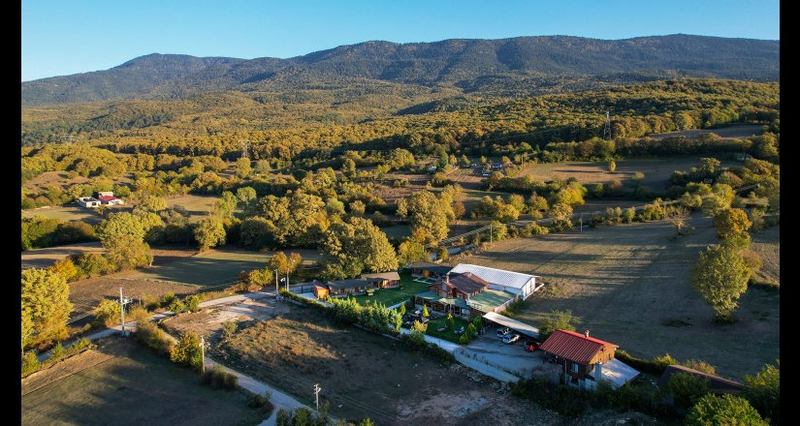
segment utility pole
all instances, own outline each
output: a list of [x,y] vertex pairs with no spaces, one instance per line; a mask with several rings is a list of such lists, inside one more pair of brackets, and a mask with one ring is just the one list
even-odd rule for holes
[[205,373],[205,365],[204,346],[204,336],[201,335],[200,337],[201,343],[200,341],[201,357],[202,361],[201,368],[201,372]]
[[278,269],[275,269],[275,277],[276,293],[276,297],[278,296],[279,290],[278,273]]
[[603,134],[603,139],[607,140],[611,140],[611,133],[610,118],[609,111],[606,111],[606,116]]
[[125,335],[125,305],[129,303],[130,303],[131,299],[124,298],[123,293],[123,289],[124,288],[120,287],[120,302],[119,300],[121,311],[121,331],[123,338]]
[[314,391],[316,408],[317,412],[319,409],[319,393],[321,390],[321,386],[320,388],[318,384],[315,384],[314,387]]
[[286,275],[286,290],[289,291],[289,279],[288,270],[287,268]]

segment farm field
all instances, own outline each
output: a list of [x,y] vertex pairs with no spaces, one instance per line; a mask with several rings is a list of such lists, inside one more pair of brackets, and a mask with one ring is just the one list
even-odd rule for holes
[[39,268],[45,268],[50,266],[57,261],[72,255],[88,253],[103,253],[104,250],[99,242],[89,242],[87,243],[80,243],[54,247],[28,250],[21,252],[21,265],[22,269],[34,267]]
[[[577,328],[591,330],[594,336],[617,344],[623,349],[637,356],[650,358],[668,353],[680,360],[701,359],[715,365],[720,374],[736,379],[758,372],[763,364],[773,362],[779,357],[779,294],[752,288],[742,296],[737,314],[739,321],[733,325],[721,326],[712,324],[713,311],[689,285],[689,270],[705,246],[716,242],[712,219],[695,215],[690,219],[696,233],[676,240],[672,226],[667,221],[595,228],[579,232],[551,234],[541,238],[523,238],[501,241],[477,254],[454,256],[449,263],[466,262],[542,276],[546,286],[527,300],[527,309],[516,318],[535,325],[551,310],[570,310],[583,321]],[[668,320],[680,320],[690,325],[682,327],[663,326]],[[777,253],[778,242],[769,242]]]
[[[194,256],[183,258],[156,268],[149,268],[133,272],[125,277],[131,279],[154,280],[165,281],[204,287],[216,287],[231,284],[238,279],[239,271],[263,268],[274,252],[257,252],[225,248],[205,251]],[[300,253],[304,260],[304,264],[309,264],[320,256],[313,250],[290,250]]]
[[190,221],[193,222],[206,215],[209,210],[211,210],[214,204],[219,198],[215,196],[205,196],[189,194],[185,194],[166,198],[167,206],[171,208],[178,206],[184,207],[190,215]]
[[[57,219],[61,221],[80,221],[92,225],[98,224],[103,220],[102,216],[92,209],[85,208],[81,207],[76,204],[71,204],[67,206],[55,207],[45,207],[29,210],[22,210],[22,217],[27,218],[41,216],[48,219]],[[127,205],[109,207],[109,212],[115,212],[130,211],[131,207]]]
[[98,341],[98,347],[65,360],[48,369],[22,380],[22,425],[52,424],[89,425],[191,424],[196,425],[254,425],[265,419],[264,414],[247,406],[247,395],[242,391],[215,390],[201,383],[199,374],[181,367],[130,339],[111,338]]
[[[694,155],[675,157],[649,158],[639,158],[628,160],[621,160],[616,162],[616,169],[613,173],[608,171],[607,162],[582,162],[542,163],[529,166],[521,172],[519,176],[529,176],[533,178],[547,181],[557,177],[564,179],[575,177],[580,183],[605,183],[614,180],[624,181],[633,177],[636,172],[640,172],[644,174],[643,184],[656,190],[660,190],[668,187],[668,181],[674,171],[679,170],[688,171],[691,167],[698,166],[700,158],[715,155]],[[741,166],[741,162],[721,159],[722,167]]]
[[491,379],[481,378],[481,382],[471,381],[464,366],[448,367],[428,356],[409,350],[398,342],[357,329],[337,327],[322,314],[311,308],[293,305],[291,311],[277,318],[259,322],[237,333],[230,343],[212,352],[212,356],[223,359],[229,365],[291,393],[302,401],[312,403],[310,390],[316,382],[322,387],[320,402],[330,402],[332,416],[356,420],[367,415],[379,425],[411,424],[478,425],[519,424],[520,419],[536,419],[535,424],[560,425],[565,420],[553,412],[540,409],[534,404],[498,394]]

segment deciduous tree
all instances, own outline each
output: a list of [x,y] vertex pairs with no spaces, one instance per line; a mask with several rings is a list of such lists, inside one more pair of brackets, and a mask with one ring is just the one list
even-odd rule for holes
[[691,269],[690,280],[693,287],[715,311],[719,320],[730,320],[737,306],[740,295],[746,291],[750,272],[741,255],[736,249],[722,245],[712,245],[707,248],[705,252],[701,253],[698,263]]
[[73,306],[69,299],[69,287],[64,277],[57,273],[43,269],[32,268],[21,271],[21,309],[24,317],[28,316],[32,325],[32,330],[24,330],[29,336],[30,343],[35,343],[62,339],[67,337],[67,322]]

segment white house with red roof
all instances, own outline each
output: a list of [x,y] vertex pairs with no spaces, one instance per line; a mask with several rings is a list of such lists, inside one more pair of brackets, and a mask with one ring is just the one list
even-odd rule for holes
[[115,197],[112,191],[106,191],[104,192],[98,192],[98,198],[102,205],[123,205],[124,201],[117,197]]

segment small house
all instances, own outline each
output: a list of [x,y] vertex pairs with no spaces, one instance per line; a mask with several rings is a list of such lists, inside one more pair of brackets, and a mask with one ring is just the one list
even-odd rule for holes
[[313,292],[316,298],[320,299],[324,299],[330,295],[330,291],[326,285],[322,283],[318,282],[314,282],[313,288]]
[[558,329],[549,336],[542,344],[539,349],[545,352],[551,361],[556,363],[562,367],[562,382],[583,389],[592,389],[596,387],[598,381],[603,379],[603,366],[614,358],[617,345],[590,337],[588,329],[584,334]]
[[398,271],[391,271],[389,272],[362,274],[360,278],[367,280],[370,285],[374,288],[395,288],[399,286],[400,278]]
[[348,279],[333,281],[328,281],[326,285],[331,297],[341,297],[365,294],[367,290],[373,288],[369,281],[361,278],[357,278],[353,279]]
[[92,197],[79,197],[77,200],[78,204],[82,207],[87,208],[96,208],[100,206],[101,205],[101,201]]
[[112,191],[106,191],[104,192],[98,192],[98,198],[103,205],[120,205],[124,204],[124,201],[114,196]]

